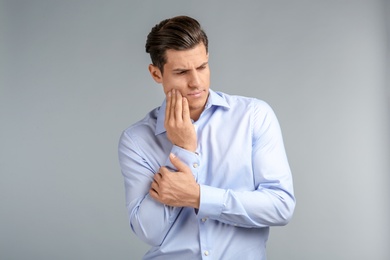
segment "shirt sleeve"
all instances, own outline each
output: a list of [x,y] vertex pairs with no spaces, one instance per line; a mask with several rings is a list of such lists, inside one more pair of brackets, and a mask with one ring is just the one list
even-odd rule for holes
[[119,162],[124,180],[126,201],[126,205],[128,212],[130,225],[134,233],[145,242],[153,246],[157,246],[161,244],[182,208],[171,207],[161,204],[150,197],[149,191],[155,172],[159,169],[154,169],[148,163],[137,142],[137,138],[124,131],[120,138],[118,149]]
[[236,191],[232,189],[222,189],[204,185],[200,185],[200,207],[198,213],[198,218],[208,218],[216,220],[236,226],[252,228],[284,225],[288,223],[292,216],[295,206],[295,200],[291,173],[283,142],[280,126],[276,117],[272,109],[265,102],[255,102],[253,108],[253,121],[252,168],[252,172],[247,174],[253,174],[256,186],[256,190]]

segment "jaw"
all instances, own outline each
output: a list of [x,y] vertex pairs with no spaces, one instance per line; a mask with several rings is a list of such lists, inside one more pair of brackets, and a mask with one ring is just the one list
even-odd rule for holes
[[[206,94],[205,92],[205,97],[192,99],[189,99],[189,107],[191,119],[195,120],[196,121],[199,117],[201,113],[202,113],[207,102],[208,97],[208,93]],[[187,98],[188,100],[188,97]]]

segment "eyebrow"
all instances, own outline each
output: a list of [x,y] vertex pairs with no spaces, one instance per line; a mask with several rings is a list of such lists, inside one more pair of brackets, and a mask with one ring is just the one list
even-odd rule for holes
[[[172,70],[174,72],[184,72],[190,70],[188,69],[177,68]],[[199,66],[196,68],[200,68],[208,64],[208,61],[207,61],[203,63]]]

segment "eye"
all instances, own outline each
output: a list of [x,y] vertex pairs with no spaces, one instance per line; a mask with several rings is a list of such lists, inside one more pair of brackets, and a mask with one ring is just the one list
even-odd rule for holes
[[203,65],[199,67],[198,66],[198,70],[203,70],[207,68],[207,65]]

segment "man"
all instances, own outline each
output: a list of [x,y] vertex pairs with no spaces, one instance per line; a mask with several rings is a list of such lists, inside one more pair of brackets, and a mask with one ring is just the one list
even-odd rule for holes
[[163,87],[166,98],[161,106],[151,111],[147,116],[124,131],[119,141],[119,159],[125,184],[126,199],[131,228],[137,236],[152,247],[145,255],[145,259],[266,259],[266,244],[270,226],[286,225],[291,218],[295,207],[292,179],[278,122],[271,108],[263,101],[253,98],[227,95],[210,89],[210,72],[208,62],[208,38],[198,22],[190,17],[180,16],[162,21],[153,28],[147,37],[146,52],[150,53],[152,64],[148,66],[152,78]]

